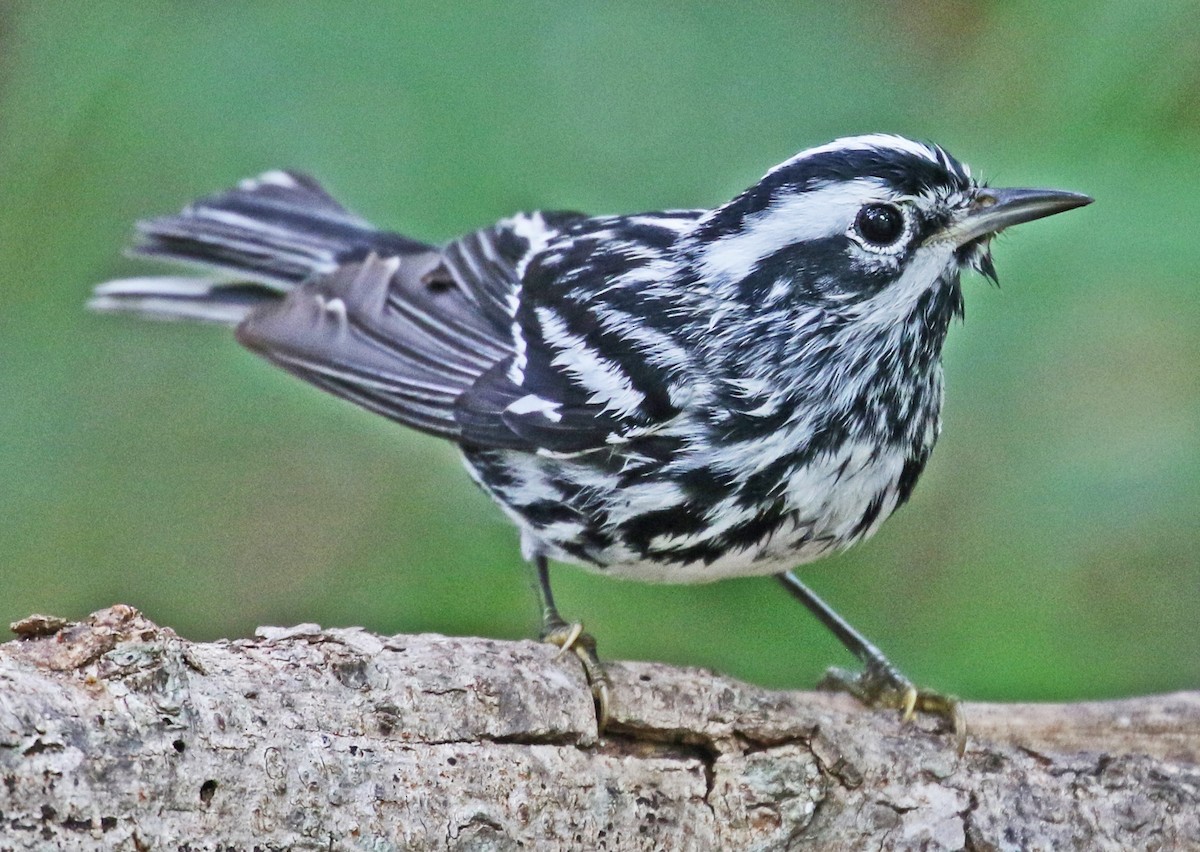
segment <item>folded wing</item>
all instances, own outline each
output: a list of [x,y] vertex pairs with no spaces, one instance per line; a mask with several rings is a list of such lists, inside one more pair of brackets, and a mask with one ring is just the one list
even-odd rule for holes
[[472,446],[571,454],[605,447],[668,423],[678,410],[672,390],[687,367],[653,317],[668,315],[671,305],[655,303],[653,281],[670,274],[670,245],[697,219],[695,211],[592,219],[577,213],[523,213],[439,247],[379,229],[342,207],[311,178],[295,172],[273,171],[191,204],[178,214],[140,222],[134,254],[199,265],[214,273],[210,277],[162,276],[123,279],[97,287],[91,306],[99,310],[133,312],[160,318],[205,320],[235,325],[238,339],[250,349],[305,380],[392,420]]

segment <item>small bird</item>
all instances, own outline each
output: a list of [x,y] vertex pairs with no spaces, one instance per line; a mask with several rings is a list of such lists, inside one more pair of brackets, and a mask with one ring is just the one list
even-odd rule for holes
[[867,539],[909,497],[939,434],[943,390],[942,349],[950,321],[964,313],[959,273],[970,268],[995,281],[989,240],[1004,228],[1088,204],[1093,199],[1070,191],[990,188],[940,147],[886,134],[847,137],[802,152],[769,170],[761,180],[719,208],[594,217],[572,212],[523,212],[439,247],[379,229],[341,206],[310,177],[294,171],[271,170],[165,217],[139,222],[132,254],[201,266],[209,275],[130,278],[99,285],[90,303],[92,309],[231,324],[241,344],[302,379],[385,417],[456,443],[475,482],[498,503],[519,529],[522,554],[535,565],[543,613],[542,638],[580,656],[604,726],[610,689],[591,636],[560,616],[551,591],[547,560],[573,563],[604,574],[653,582],[694,583],[748,575],[774,575],[861,660],[861,673],[831,669],[823,685],[849,691],[869,705],[938,714],[963,731],[956,700],[916,688],[880,651],[802,583],[791,569]]

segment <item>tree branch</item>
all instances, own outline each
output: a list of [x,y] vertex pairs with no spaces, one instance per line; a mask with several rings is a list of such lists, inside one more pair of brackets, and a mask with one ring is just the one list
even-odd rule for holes
[[319,850],[572,848],[1063,849],[1200,848],[1200,692],[1071,705],[965,705],[972,738],[962,759],[931,720],[902,725],[893,714],[865,711],[847,698],[816,693],[771,692],[706,672],[639,663],[612,664],[613,722],[599,737],[589,691],[575,658],[538,643],[424,635],[380,637],[358,629],[264,628],[256,639],[191,644],[127,606],[115,606],[74,625],[35,617],[13,626],[23,638],[0,646],[0,850],[57,849]]

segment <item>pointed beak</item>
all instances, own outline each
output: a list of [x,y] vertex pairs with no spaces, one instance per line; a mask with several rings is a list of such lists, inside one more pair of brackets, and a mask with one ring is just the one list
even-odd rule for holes
[[1038,189],[1004,189],[982,188],[977,193],[965,217],[947,229],[942,235],[960,246],[978,238],[993,234],[1011,226],[1056,214],[1092,203],[1093,199],[1086,195],[1067,191]]

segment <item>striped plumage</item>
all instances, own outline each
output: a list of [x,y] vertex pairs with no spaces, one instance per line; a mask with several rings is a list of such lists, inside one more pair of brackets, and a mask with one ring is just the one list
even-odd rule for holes
[[569,561],[617,575],[664,582],[697,582],[737,575],[778,573],[870,536],[908,496],[937,439],[942,395],[941,349],[949,323],[963,312],[958,274],[969,266],[993,276],[987,241],[1000,228],[1087,202],[1080,196],[1039,191],[986,189],[940,147],[877,135],[844,139],[798,154],[721,208],[600,217],[571,213],[522,213],[438,248],[374,228],[336,203],[310,177],[271,171],[169,216],[140,223],[136,254],[197,263],[227,272],[227,277],[126,279],[100,286],[94,308],[234,323],[241,343],[312,383],[389,418],[459,443],[471,474],[519,526],[526,557]]

